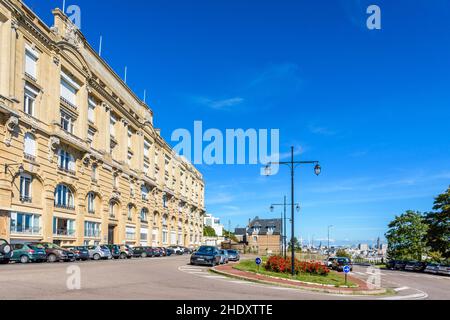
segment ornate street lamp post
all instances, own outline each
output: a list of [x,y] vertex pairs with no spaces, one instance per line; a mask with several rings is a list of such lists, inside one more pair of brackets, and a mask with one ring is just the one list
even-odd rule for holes
[[294,214],[295,199],[294,198],[294,183],[295,169],[298,165],[305,164],[314,164],[315,166],[314,171],[317,176],[321,174],[321,167],[318,161],[294,161],[294,147],[291,147],[291,161],[285,162],[271,162],[266,165],[265,170],[265,174],[270,177],[271,173],[271,165],[275,164],[282,165],[286,165],[290,168],[291,172],[291,218],[292,222],[291,229],[292,234],[291,235],[292,253],[291,251],[292,259],[292,276],[296,275],[295,274],[295,258],[294,237],[295,233]]

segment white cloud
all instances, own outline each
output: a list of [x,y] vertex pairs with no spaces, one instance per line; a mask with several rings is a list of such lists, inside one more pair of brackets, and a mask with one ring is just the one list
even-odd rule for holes
[[194,99],[196,100],[196,102],[209,108],[217,110],[226,110],[232,107],[242,104],[244,101],[244,99],[240,97],[228,98],[229,99],[216,100],[205,97],[198,97]]

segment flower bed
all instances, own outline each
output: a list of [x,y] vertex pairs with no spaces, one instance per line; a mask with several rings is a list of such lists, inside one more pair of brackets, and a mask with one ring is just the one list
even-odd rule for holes
[[[305,274],[320,275],[324,276],[328,275],[330,271],[327,266],[320,262],[314,261],[300,261],[297,259],[295,259],[294,264],[294,270],[295,274]],[[264,265],[264,268],[268,271],[280,273],[292,273],[292,258],[286,258],[286,259],[281,256],[271,256]]]

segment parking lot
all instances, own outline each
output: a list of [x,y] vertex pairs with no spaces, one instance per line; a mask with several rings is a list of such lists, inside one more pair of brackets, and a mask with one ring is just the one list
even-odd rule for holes
[[[125,260],[109,260],[68,263],[12,264],[0,266],[0,299],[42,299],[46,300],[81,299],[182,299],[210,299],[215,300],[228,299],[251,300],[255,299],[264,300],[286,299],[291,300],[342,299],[386,299],[386,297],[348,297],[303,291],[248,282],[224,277],[210,272],[208,267],[194,266],[189,265],[189,255],[153,258],[140,258]],[[382,270],[382,285],[398,291],[396,296],[389,299],[450,299],[450,277],[395,271]],[[355,266],[353,274],[358,277],[367,278],[366,268]],[[75,288],[77,283],[76,276],[79,276],[79,288]]]

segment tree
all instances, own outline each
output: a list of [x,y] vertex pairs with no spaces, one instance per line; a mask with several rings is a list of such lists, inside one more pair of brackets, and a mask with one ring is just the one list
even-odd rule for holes
[[415,259],[421,261],[422,257],[426,250],[426,237],[428,230],[428,226],[425,222],[424,216],[419,212],[411,211],[407,211],[403,214],[395,217],[395,218],[389,225],[389,229],[385,235],[388,242],[388,257],[395,259]]
[[338,249],[336,253],[336,256],[339,257],[344,257],[351,258],[351,255],[346,251],[348,250],[342,249]]
[[[299,248],[300,246],[298,239],[295,236],[294,239],[294,246],[295,248]],[[291,239],[288,244],[288,247],[291,248],[292,248],[292,239]]]
[[438,196],[435,200],[433,210],[436,210],[427,214],[425,220],[428,226],[427,240],[427,244],[435,254],[440,254],[445,259],[450,259],[450,186],[449,189],[444,193]]
[[224,227],[223,231],[223,235],[227,237],[231,240],[237,243],[240,241],[238,239],[233,232],[227,231]]
[[203,232],[204,236],[209,237],[215,237],[217,236],[215,230],[210,226],[204,226],[204,230]]

